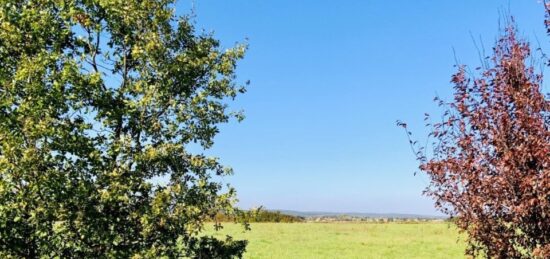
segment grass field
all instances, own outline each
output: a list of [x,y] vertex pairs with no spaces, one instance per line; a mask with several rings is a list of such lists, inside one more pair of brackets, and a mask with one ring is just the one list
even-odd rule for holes
[[253,223],[250,231],[243,231],[242,225],[230,224],[225,224],[223,230],[219,231],[208,230],[208,233],[218,237],[224,237],[228,234],[237,239],[245,239],[249,241],[245,258],[464,258],[463,252],[464,247],[455,228],[447,223],[423,223],[413,224],[391,223],[384,224],[370,223]]

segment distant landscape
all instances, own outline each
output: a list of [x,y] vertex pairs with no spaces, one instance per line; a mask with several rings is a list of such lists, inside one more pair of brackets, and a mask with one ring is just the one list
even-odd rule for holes
[[416,214],[394,213],[372,213],[350,212],[331,212],[309,211],[282,210],[271,210],[274,211],[279,211],[284,214],[303,217],[310,219],[317,218],[349,218],[370,219],[368,218],[377,219],[381,219],[385,218],[390,219],[412,219],[435,220],[440,220],[447,219],[449,216],[444,216],[424,215]]
[[428,215],[393,213],[384,213],[332,212],[299,211],[291,210],[271,210],[261,207],[255,209],[243,210],[237,215],[227,215],[219,213],[214,217],[213,221],[220,222],[233,222],[262,223],[266,222],[283,223],[308,222],[348,222],[352,221],[357,222],[378,222],[382,223],[395,222],[442,222],[449,219],[449,217]]

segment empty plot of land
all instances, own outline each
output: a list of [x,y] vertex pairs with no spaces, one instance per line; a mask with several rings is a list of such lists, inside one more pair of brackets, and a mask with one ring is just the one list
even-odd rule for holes
[[223,230],[219,231],[208,230],[208,234],[212,234],[218,237],[230,235],[237,239],[245,239],[249,241],[245,258],[464,258],[464,243],[461,239],[456,228],[448,223],[430,223],[413,224],[393,223],[380,224],[376,223],[255,223],[251,225],[252,231],[243,231],[242,225],[232,224],[225,224]]

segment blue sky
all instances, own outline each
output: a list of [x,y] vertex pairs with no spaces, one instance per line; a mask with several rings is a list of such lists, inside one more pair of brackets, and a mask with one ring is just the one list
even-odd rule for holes
[[[237,189],[241,208],[263,205],[271,209],[286,209],[312,211],[437,214],[430,199],[421,194],[428,183],[426,175],[412,175],[417,166],[403,131],[394,125],[397,119],[408,122],[420,140],[426,132],[421,126],[424,112],[437,114],[438,110],[432,99],[436,93],[443,97],[451,95],[450,77],[454,70],[455,59],[453,48],[459,61],[474,67],[480,64],[472,36],[477,40],[481,38],[488,54],[498,33],[499,18],[509,10],[515,17],[522,33],[536,45],[537,38],[544,46],[547,41],[543,24],[544,14],[542,3],[536,0],[387,1],[383,0],[348,1],[292,0],[263,1],[259,0],[197,0],[194,4],[197,28],[212,32],[228,47],[247,38],[250,47],[245,59],[239,63],[238,81],[252,81],[247,92],[230,105],[234,110],[245,110],[246,120],[223,125],[212,150],[207,153],[220,157],[222,162],[234,168],[235,175],[225,179]],[[179,14],[190,13],[191,1],[181,0],[176,7]]]

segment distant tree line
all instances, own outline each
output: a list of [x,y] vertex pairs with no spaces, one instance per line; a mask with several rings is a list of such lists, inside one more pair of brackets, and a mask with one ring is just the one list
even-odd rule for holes
[[279,211],[272,211],[264,210],[261,206],[260,208],[243,211],[234,215],[222,213],[219,213],[214,216],[213,221],[218,222],[245,222],[249,223],[262,222],[291,223],[300,222],[305,222],[306,219],[303,217],[285,214],[284,214]]

